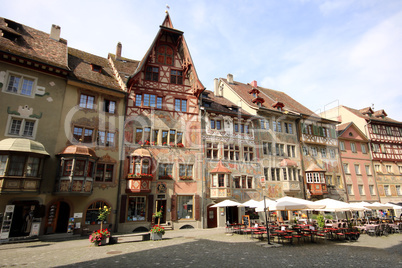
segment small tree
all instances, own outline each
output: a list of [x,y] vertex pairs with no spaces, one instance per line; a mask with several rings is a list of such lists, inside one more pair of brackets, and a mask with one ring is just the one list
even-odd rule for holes
[[325,220],[323,214],[322,216],[321,214],[317,216],[317,221],[318,225],[320,228],[324,228],[325,224]]
[[158,225],[160,225],[160,220],[163,214],[163,206],[161,206],[160,210],[156,212],[155,211],[154,217],[157,218],[158,218]]
[[99,208],[99,213],[98,220],[101,221],[100,229],[102,230],[103,228],[103,223],[107,218],[110,213],[111,209],[106,206],[102,207],[104,208]]

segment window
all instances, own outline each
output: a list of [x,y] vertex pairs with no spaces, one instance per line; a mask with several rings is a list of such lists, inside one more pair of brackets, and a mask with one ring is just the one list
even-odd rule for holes
[[281,123],[282,122],[277,121],[273,121],[273,130],[276,132],[282,132]]
[[364,190],[363,185],[358,185],[359,195],[365,195],[365,194]]
[[369,189],[370,195],[373,195],[371,196],[375,195],[374,186],[375,185],[369,185]]
[[402,173],[402,166],[398,166],[399,172],[401,175]]
[[135,104],[136,106],[151,107],[159,109],[162,109],[162,97],[156,96],[158,95],[149,94],[145,94],[141,95],[140,94],[136,95],[136,102]]
[[331,158],[335,158],[336,157],[336,153],[335,149],[329,149],[330,155]]
[[266,121],[264,119],[260,119],[260,128],[262,129],[266,129]]
[[287,178],[287,169],[286,168],[282,168],[283,174],[283,178],[286,182]]
[[401,188],[401,186],[399,185],[394,186],[396,187],[396,192],[398,196],[402,195]]
[[212,159],[218,159],[218,143],[207,143],[206,146],[206,150],[207,158]]
[[84,176],[85,167],[86,161],[84,160],[76,160],[75,163],[74,172],[74,176],[82,176],[80,177]]
[[164,130],[162,130],[162,145],[167,145],[168,137],[168,131]]
[[173,145],[176,144],[176,131],[174,130],[170,130],[169,133],[170,134],[169,137],[169,144]]
[[328,175],[324,176],[326,177],[327,184],[330,185],[334,185],[333,181],[332,180],[332,175]]
[[179,175],[180,179],[192,179],[193,173],[193,165],[189,165],[181,164],[179,166]]
[[361,150],[363,154],[366,154],[367,152],[366,145],[365,144],[361,144]]
[[239,124],[238,123],[234,123],[234,130],[235,132],[239,132]]
[[345,151],[345,145],[344,141],[339,141],[340,150],[343,151]]
[[245,133],[248,134],[249,134],[249,125],[245,125]]
[[292,124],[290,123],[284,123],[285,131],[285,133],[292,134],[293,134]]
[[144,139],[143,137],[144,144],[149,145],[151,136],[151,128],[149,127],[145,127],[144,130],[144,135],[143,133]]
[[378,126],[376,125],[372,125],[371,124],[372,128],[374,134],[378,134],[379,133],[378,128]]
[[187,112],[187,100],[181,99],[175,99],[175,111]]
[[114,166],[113,164],[99,163],[96,166],[95,181],[100,182],[112,182],[113,180],[113,176]]
[[355,172],[357,175],[361,175],[360,169],[360,165],[359,164],[355,164],[354,166],[355,168]]
[[224,159],[227,160],[237,161],[239,160],[240,150],[238,145],[232,144],[224,144]]
[[327,152],[326,148],[321,148],[321,154],[323,158],[326,158],[327,156]]
[[173,164],[161,163],[159,165],[159,179],[167,177],[170,178],[172,178]]
[[181,132],[177,132],[176,136],[177,140],[177,144],[183,144],[183,133]]
[[193,217],[193,203],[194,205],[193,197],[192,195],[188,196],[184,196],[179,195],[178,197],[177,195],[177,215],[179,220],[182,219],[192,219]]
[[240,177],[236,176],[237,177],[233,177],[233,182],[234,188],[241,188],[240,181]]
[[222,120],[213,120],[213,119],[210,121],[211,125],[211,129],[214,129],[219,130],[223,129],[223,124]]
[[344,171],[345,173],[350,174],[349,167],[350,166],[346,163],[343,163]]
[[253,177],[249,176],[247,176],[247,189],[252,189],[253,187]]
[[137,128],[136,130],[135,139],[135,143],[142,143],[143,129],[141,128]]
[[115,145],[115,133],[113,133],[105,131],[98,131],[97,144],[99,146],[114,147]]
[[166,45],[159,45],[157,49],[157,63],[169,65],[173,65],[173,50],[170,46]]
[[147,218],[145,218],[146,214],[146,197],[144,196],[130,196],[129,195],[128,200],[127,221],[143,221]]
[[172,70],[171,69],[170,83],[173,84],[177,84],[181,85],[183,82],[183,75],[182,71]]
[[154,130],[153,133],[152,139],[152,143],[153,145],[157,145],[158,143],[159,130]]
[[378,153],[380,152],[380,148],[379,144],[372,144],[372,148],[373,152]]
[[271,180],[274,181],[280,181],[280,168],[271,168]]
[[244,124],[241,124],[240,127],[240,132],[243,133],[244,133]]
[[[100,208],[104,208],[104,206],[111,207],[105,202],[101,201],[97,201],[97,202],[92,203],[88,208],[86,212],[85,220],[85,224],[89,225],[93,225],[100,224],[100,222],[98,219],[99,214],[99,210]],[[102,223],[105,223],[109,222],[110,216],[110,214],[105,221]]]
[[95,97],[93,96],[88,95],[84,94],[81,94],[80,99],[80,103],[79,105],[81,108],[94,109],[94,105]]
[[354,153],[356,153],[357,152],[355,143],[352,142],[350,143],[351,147],[351,151]]
[[390,194],[390,189],[389,185],[384,185],[384,191],[386,196],[389,196]]
[[365,165],[366,176],[367,175],[372,175],[371,172],[370,166],[369,165]]
[[320,183],[320,173],[315,172],[313,173],[314,183]]
[[392,173],[392,166],[390,165],[386,165],[386,169],[387,173]]
[[86,128],[80,127],[74,127],[73,132],[73,137],[76,142],[89,143],[91,143],[93,140],[93,129]]
[[244,157],[244,161],[253,161],[253,155],[254,157],[253,151],[253,147],[245,146],[243,148]]
[[303,155],[307,156],[305,155],[308,155],[308,150],[307,146],[304,146],[302,147]]
[[63,176],[71,176],[71,175],[73,160],[65,160],[64,163]]
[[[223,188],[230,187],[230,178],[228,174],[212,174],[212,178],[211,183],[212,181],[212,187],[218,187]],[[225,179],[226,177],[226,181]]]
[[35,83],[35,79],[25,76],[14,74],[10,74],[9,77],[7,86],[3,90],[3,92],[7,92],[15,94],[17,94],[25,96],[32,96]]
[[159,78],[159,68],[157,67],[148,66],[146,69],[145,80],[150,81],[158,82]]
[[28,157],[28,158],[26,166],[26,176],[29,177],[37,177],[39,169],[40,159],[37,157]]
[[35,136],[37,127],[36,126],[37,120],[33,120],[29,119],[14,117],[9,117],[8,135],[25,137],[30,138],[34,138]]
[[272,155],[272,143],[268,142],[263,142],[263,154],[266,155]]
[[311,149],[311,153],[313,157],[318,155],[317,148],[316,147],[312,147]]
[[0,176],[4,176],[6,171],[6,166],[8,158],[8,155],[0,155]]
[[313,183],[313,178],[312,173],[306,173],[306,179],[307,183]]
[[108,113],[113,114],[115,113],[116,106],[116,102],[111,100],[104,99],[104,111]]
[[354,195],[353,189],[353,185],[349,184],[347,186],[347,191],[349,195]]
[[380,165],[379,164],[375,164],[374,167],[376,172],[381,172]]

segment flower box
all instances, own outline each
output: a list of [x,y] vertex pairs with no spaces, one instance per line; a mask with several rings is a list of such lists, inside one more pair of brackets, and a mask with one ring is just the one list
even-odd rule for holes
[[193,179],[192,176],[180,176],[180,180],[192,180]]
[[165,175],[163,176],[159,176],[159,179],[162,180],[172,180],[173,179],[172,175]]
[[137,179],[153,179],[153,175],[151,174],[144,174],[136,173],[138,174],[130,173],[132,174],[128,174],[128,178]]
[[160,233],[152,233],[150,234],[151,240],[155,240],[153,241],[158,240],[162,240],[162,236],[164,236]]

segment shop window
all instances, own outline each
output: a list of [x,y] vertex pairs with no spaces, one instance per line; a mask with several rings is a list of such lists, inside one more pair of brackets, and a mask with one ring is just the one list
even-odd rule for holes
[[94,109],[95,97],[90,95],[82,94],[80,96],[80,101],[79,105],[81,108]]
[[[110,207],[110,205],[103,201],[98,201],[93,203],[87,208],[85,216],[85,224],[90,225],[94,225],[102,223],[98,220],[99,213],[99,209],[104,207],[105,206]],[[107,219],[103,222],[104,224],[109,222],[110,219],[110,215],[108,215]]]
[[146,217],[146,197],[144,196],[132,196],[128,198],[128,200],[127,221],[145,221]]
[[193,203],[194,205],[193,196],[191,195],[188,196],[184,195],[182,195],[177,196],[177,215],[179,220],[182,219],[193,219]]
[[25,96],[29,96],[29,97],[33,96],[35,84],[36,84],[36,79],[34,78],[23,75],[13,73],[9,73],[8,81],[7,86],[4,87],[3,92],[6,92],[20,95]]
[[114,164],[98,163],[96,166],[96,170],[95,181],[100,182],[112,182],[113,180]]

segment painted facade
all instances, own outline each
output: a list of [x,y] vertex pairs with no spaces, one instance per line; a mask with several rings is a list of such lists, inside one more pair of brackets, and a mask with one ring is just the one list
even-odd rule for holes
[[375,179],[377,184],[378,194],[382,203],[393,202],[402,202],[402,123],[388,117],[384,110],[374,111],[371,107],[364,108],[359,110],[344,106],[340,106],[324,112],[321,114],[328,118],[336,118],[341,122],[353,122],[367,137],[369,141],[369,148],[373,166]]
[[373,168],[370,155],[368,139],[366,137],[357,127],[353,122],[342,124],[337,127],[338,131],[338,138],[342,164],[345,175],[345,180],[348,197],[348,202],[355,202],[366,201],[368,202],[379,201],[379,197],[374,175]]

